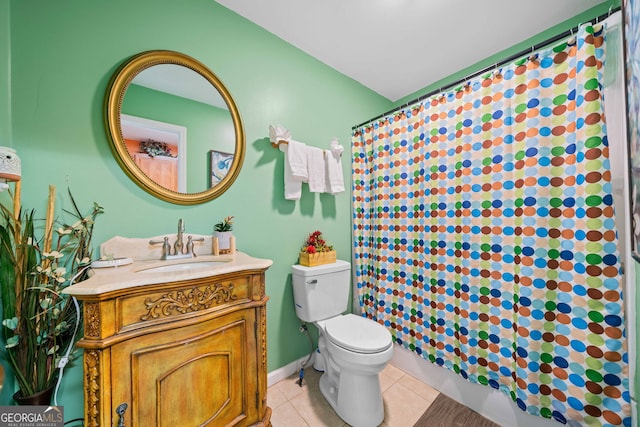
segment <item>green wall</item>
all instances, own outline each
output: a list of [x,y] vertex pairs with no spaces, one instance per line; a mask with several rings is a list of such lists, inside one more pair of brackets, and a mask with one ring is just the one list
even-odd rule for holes
[[[235,230],[238,249],[256,257],[273,259],[274,263],[266,274],[266,290],[270,298],[267,311],[268,371],[275,370],[309,353],[308,338],[298,331],[300,322],[295,315],[291,287],[290,266],[297,262],[297,253],[307,234],[319,228],[334,245],[339,257],[350,261],[350,191],[335,196],[309,193],[305,185],[301,201],[284,200],[283,154],[270,145],[267,126],[278,123],[290,129],[294,138],[313,146],[328,147],[332,137],[337,137],[349,153],[351,126],[392,106],[389,101],[323,64],[211,0],[191,0],[184,2],[168,0],[113,0],[106,2],[79,0],[10,0],[12,118],[13,132],[11,143],[18,151],[23,163],[22,202],[25,207],[36,208],[44,217],[49,183],[58,187],[58,211],[69,204],[65,189],[69,186],[79,206],[88,208],[94,200],[102,205],[106,213],[97,219],[95,242],[101,242],[115,235],[145,237],[176,232],[178,218],[184,218],[187,233],[211,234],[214,224],[229,214],[235,216]],[[243,167],[234,185],[218,199],[199,206],[175,206],[150,196],[130,181],[112,157],[102,119],[103,98],[110,78],[120,64],[134,54],[151,49],[168,49],[182,52],[203,62],[222,80],[234,98],[244,122],[247,148]],[[76,363],[66,375],[59,403],[65,406],[65,419],[82,416],[82,369]],[[348,182],[350,165],[347,154],[343,160],[343,170]],[[9,114],[0,107],[0,121]],[[0,45],[3,61],[9,52]],[[3,32],[8,23],[0,18]]]
[[10,50],[9,0],[0,0],[0,146],[12,146],[11,141],[11,126],[10,103],[10,87],[11,83],[10,74]]
[[[308,233],[319,228],[336,248],[340,258],[350,260],[350,191],[335,196],[312,194],[305,188],[300,202],[283,200],[283,155],[268,142],[268,125],[278,123],[290,129],[295,139],[323,148],[336,136],[349,152],[351,126],[391,109],[393,103],[333,70],[211,0],[172,1],[168,0],[114,0],[107,2],[75,0],[0,0],[0,144],[16,147],[23,162],[22,205],[45,213],[48,184],[58,187],[58,212],[67,205],[66,188],[70,188],[80,206],[89,207],[94,200],[105,208],[105,214],[97,220],[95,242],[101,242],[115,235],[142,237],[175,232],[178,218],[184,219],[188,233],[210,234],[214,223],[229,215],[235,215],[235,231],[239,250],[275,261],[267,273],[268,313],[268,371],[272,371],[305,355],[309,350],[307,338],[299,332],[292,299],[290,265],[296,262],[299,247]],[[247,148],[243,169],[233,186],[219,198],[199,206],[176,206],[151,197],[130,181],[115,161],[108,145],[102,117],[103,99],[109,79],[121,63],[134,54],[151,49],[167,49],[183,52],[203,62],[224,82],[237,103],[245,127]],[[82,417],[82,369],[77,363],[67,371],[58,403],[65,406],[66,419]],[[396,106],[459,78],[532,44],[529,40],[398,101]],[[613,0],[539,36],[533,43],[621,4]],[[347,157],[342,164],[346,178],[351,172]],[[0,405],[9,403],[5,393],[0,393]]]
[[[0,146],[7,146],[12,147],[11,134],[10,93],[11,78],[10,61],[10,40],[9,33],[10,29],[9,10],[9,0],[0,0]],[[10,400],[14,391],[8,387],[2,387],[0,390],[0,405]],[[0,359],[4,372],[6,384],[12,383],[14,379],[9,369],[9,365],[4,359]],[[0,204],[6,200],[6,194],[0,194]]]

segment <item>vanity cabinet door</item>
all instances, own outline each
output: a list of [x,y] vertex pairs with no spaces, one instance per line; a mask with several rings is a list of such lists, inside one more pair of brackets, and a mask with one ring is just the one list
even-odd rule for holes
[[[112,348],[112,389],[111,402],[114,409],[123,402],[129,404],[124,416],[124,426],[150,427],[250,425],[257,419],[258,379],[258,362],[256,352],[257,330],[255,308],[237,311],[193,325],[144,335],[116,344]],[[118,416],[114,412],[113,419],[118,421]]]

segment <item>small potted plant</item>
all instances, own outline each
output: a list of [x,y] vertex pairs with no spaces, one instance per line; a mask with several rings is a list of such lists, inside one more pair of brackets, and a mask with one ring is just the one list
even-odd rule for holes
[[231,241],[233,236],[232,232],[233,228],[233,222],[234,216],[226,216],[223,220],[219,222],[214,225],[215,235],[218,240],[218,248],[221,253],[226,253],[230,252],[231,248]]
[[314,266],[324,264],[332,263],[336,262],[336,253],[333,249],[333,246],[327,243],[323,237],[321,231],[316,230],[309,235],[301,248],[299,260],[300,264],[306,266]]

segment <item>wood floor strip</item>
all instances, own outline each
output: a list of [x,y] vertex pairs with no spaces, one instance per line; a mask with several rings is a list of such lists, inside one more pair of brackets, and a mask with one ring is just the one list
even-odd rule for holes
[[441,393],[427,409],[417,422],[414,425],[414,427],[500,427],[499,425],[483,417],[476,412]]

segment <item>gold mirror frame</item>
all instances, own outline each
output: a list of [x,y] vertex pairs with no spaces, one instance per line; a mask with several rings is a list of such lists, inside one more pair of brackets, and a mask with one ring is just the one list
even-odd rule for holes
[[[110,81],[106,96],[104,113],[106,126],[111,148],[117,161],[125,173],[139,186],[152,195],[168,202],[183,205],[190,205],[202,203],[215,199],[225,192],[235,180],[240,171],[243,162],[245,149],[245,137],[242,123],[239,112],[235,103],[229,92],[216,75],[200,62],[190,56],[177,52],[165,50],[152,50],[135,55],[118,68]],[[173,64],[183,66],[196,72],[206,79],[219,93],[227,105],[232,119],[235,131],[235,148],[234,159],[226,176],[214,186],[204,191],[195,193],[180,193],[159,185],[139,169],[130,155],[125,144],[121,124],[121,108],[126,90],[131,82],[139,73],[148,68],[159,64]]]

